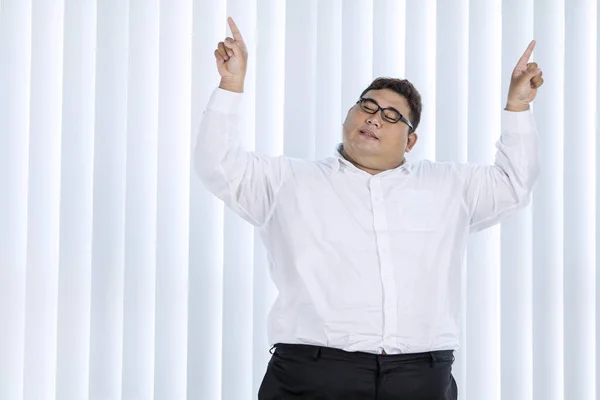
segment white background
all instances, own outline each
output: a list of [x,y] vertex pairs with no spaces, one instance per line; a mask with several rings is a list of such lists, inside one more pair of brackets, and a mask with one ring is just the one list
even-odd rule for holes
[[538,42],[533,58],[543,69],[545,82],[533,107],[541,139],[542,171],[530,206],[501,225],[473,237],[465,264],[463,338],[454,369],[462,400],[594,400],[598,378],[598,267],[600,262],[598,196],[598,4],[593,0],[129,0],[0,0],[0,400],[161,399],[241,400],[255,398],[267,361],[266,317],[276,292],[269,280],[266,255],[251,227],[229,212],[201,187],[190,166],[191,149],[203,109],[218,80],[213,51],[226,34],[226,16],[235,17],[251,53],[245,93],[244,144],[262,153],[314,158],[330,156],[341,135],[341,122],[358,95],[377,76],[409,78],[423,94],[424,110],[419,143],[409,158],[492,163],[512,68],[532,38]]

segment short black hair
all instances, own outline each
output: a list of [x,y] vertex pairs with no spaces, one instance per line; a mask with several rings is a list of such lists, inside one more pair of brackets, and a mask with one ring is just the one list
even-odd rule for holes
[[410,116],[407,117],[413,125],[414,130],[416,130],[420,122],[422,110],[422,104],[421,95],[411,82],[405,79],[401,79],[385,77],[379,77],[372,82],[362,93],[360,97],[363,97],[365,93],[371,90],[377,90],[388,89],[393,91],[404,97],[408,102],[410,110]]

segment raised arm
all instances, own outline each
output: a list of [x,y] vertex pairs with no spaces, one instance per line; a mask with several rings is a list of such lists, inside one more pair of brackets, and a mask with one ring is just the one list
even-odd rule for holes
[[470,211],[472,231],[478,231],[495,224],[503,217],[528,203],[535,182],[539,173],[538,133],[529,105],[536,97],[538,88],[543,84],[542,72],[536,63],[527,63],[536,43],[532,41],[518,62],[513,72],[506,107],[502,114],[503,130],[501,137],[497,144],[496,160],[493,166],[462,165],[459,169],[465,183],[465,199]]
[[219,43],[214,53],[221,80],[219,87],[214,90],[203,114],[194,153],[194,165],[197,173],[206,188],[244,219],[256,226],[261,226],[268,220],[275,206],[277,194],[284,181],[288,165],[287,159],[280,157],[268,157],[244,150],[239,140],[240,104],[242,100],[248,55],[247,49],[242,36],[233,19],[229,18],[228,22],[234,38],[229,37]]

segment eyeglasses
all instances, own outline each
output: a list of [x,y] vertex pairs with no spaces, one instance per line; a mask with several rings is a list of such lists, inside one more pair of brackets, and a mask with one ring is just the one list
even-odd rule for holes
[[390,123],[396,123],[402,120],[410,129],[409,134],[413,132],[414,130],[413,126],[410,121],[406,118],[398,111],[394,108],[384,108],[380,107],[378,103],[374,100],[369,98],[361,98],[357,102],[357,104],[360,104],[361,109],[367,113],[371,114],[375,114],[380,110],[382,114],[382,118],[386,121]]

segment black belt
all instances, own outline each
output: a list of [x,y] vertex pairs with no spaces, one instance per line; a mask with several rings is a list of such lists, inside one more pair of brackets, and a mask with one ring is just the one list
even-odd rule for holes
[[455,362],[454,350],[439,350],[427,352],[415,353],[389,354],[376,354],[358,351],[354,352],[350,352],[330,347],[301,344],[286,344],[280,343],[273,346],[272,350],[275,349],[275,353],[285,356],[286,354],[293,355],[303,355],[305,356],[344,359],[349,361],[366,360],[378,361],[383,357],[387,359],[400,362],[407,361],[405,362],[427,360],[434,362]]

